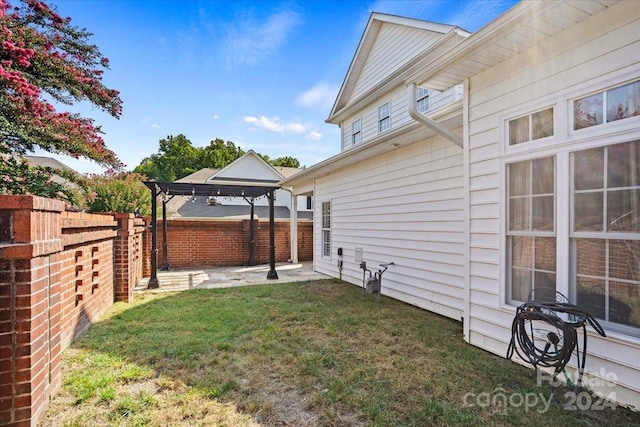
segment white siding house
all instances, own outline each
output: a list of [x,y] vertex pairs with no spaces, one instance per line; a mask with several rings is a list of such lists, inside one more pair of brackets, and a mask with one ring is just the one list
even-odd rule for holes
[[[371,267],[383,262],[395,262],[384,275],[382,293],[389,296],[464,322],[465,341],[502,356],[506,355],[515,310],[534,288],[555,288],[596,317],[606,329],[606,339],[590,330],[586,374],[597,393],[640,410],[640,6],[637,1],[523,1],[473,35],[454,27],[373,13],[327,122],[341,125],[341,153],[280,182],[297,195],[314,195],[314,270],[361,285],[360,257]],[[342,248],[343,271],[338,271],[338,248]],[[423,109],[426,92],[429,106]]]
[[[236,180],[260,182],[276,182],[304,170],[300,168],[282,167],[273,166],[265,161],[252,150],[250,150],[221,170],[208,168],[202,169],[176,181],[184,183],[208,183],[212,179],[232,181]],[[212,206],[228,206],[248,207],[248,203],[240,194],[236,196],[220,196],[213,194],[208,198],[203,198],[192,202],[192,198],[184,196],[176,196],[167,204],[170,217],[206,217],[211,216]],[[285,212],[292,209],[292,199],[290,191],[281,188],[276,190],[274,204],[276,208],[286,208]],[[309,198],[312,196],[298,196],[294,201],[299,214],[312,213],[312,208]],[[269,203],[266,195],[254,199],[254,207],[267,207]],[[238,209],[220,209],[216,216],[233,215],[238,215]],[[188,204],[189,209],[184,209],[185,204]],[[245,208],[242,212],[244,216]]]

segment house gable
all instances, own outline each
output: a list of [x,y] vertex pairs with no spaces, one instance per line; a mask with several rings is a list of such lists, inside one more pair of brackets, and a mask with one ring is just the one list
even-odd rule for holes
[[[377,13],[372,13],[359,45],[329,117],[328,121],[352,102],[364,96],[373,91],[404,68],[411,62],[426,52],[439,40],[446,34],[452,31],[464,37],[469,34],[453,26]],[[402,45],[402,49],[397,48]]]
[[246,154],[225,167],[209,178],[209,180],[214,179],[238,179],[256,181],[280,181],[284,177],[275,168],[266,162],[256,154],[253,150],[249,150]]

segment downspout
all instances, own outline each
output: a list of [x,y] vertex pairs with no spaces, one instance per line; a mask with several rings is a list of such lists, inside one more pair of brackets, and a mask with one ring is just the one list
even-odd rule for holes
[[416,94],[417,88],[415,83],[407,84],[408,98],[408,111],[410,116],[415,120],[421,123],[431,129],[438,134],[449,140],[463,149],[463,139],[439,123],[429,118],[417,110],[417,99]]

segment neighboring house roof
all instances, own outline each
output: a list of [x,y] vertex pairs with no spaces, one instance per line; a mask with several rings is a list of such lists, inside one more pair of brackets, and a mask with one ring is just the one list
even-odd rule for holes
[[207,180],[218,172],[219,172],[219,169],[208,168],[204,168],[200,170],[177,180],[174,182],[195,183],[206,183]]
[[31,166],[38,167],[48,167],[65,170],[78,173],[73,169],[56,159],[51,157],[39,156],[24,156],[24,158]]
[[285,178],[287,178],[291,176],[296,174],[301,171],[305,169],[303,168],[286,167],[278,166],[274,166],[275,169]]
[[[249,204],[243,205],[208,205],[205,197],[197,197],[194,202],[192,197],[184,196],[176,196],[167,203],[167,208],[171,218],[217,218],[240,219],[250,219],[250,208]],[[290,210],[284,206],[274,206],[274,219],[290,219]],[[269,219],[269,206],[254,206],[254,219]],[[312,211],[298,211],[298,218],[307,218],[312,219]]]
[[[194,183],[212,184],[223,182],[239,182],[261,184],[273,183],[276,187],[279,181],[286,177],[291,176],[304,169],[284,167],[275,167],[266,162],[251,149],[242,156],[222,169],[205,168],[176,181],[176,183],[196,184]],[[249,218],[250,212],[249,205],[208,205],[206,197],[196,197],[194,202],[193,197],[176,196],[167,202],[167,210],[171,217],[198,217],[202,218],[239,217]],[[289,218],[289,208],[281,206],[275,206],[275,218]],[[255,206],[254,214],[259,217],[269,218],[268,207],[262,206]],[[307,216],[311,217],[311,212],[305,213],[299,212],[299,217],[303,218]]]
[[[47,167],[72,172],[79,175],[77,171],[58,160],[52,157],[40,156],[23,156],[23,157],[31,167]],[[59,184],[75,188],[77,188],[77,184],[74,183],[54,173],[51,177],[53,181]]]

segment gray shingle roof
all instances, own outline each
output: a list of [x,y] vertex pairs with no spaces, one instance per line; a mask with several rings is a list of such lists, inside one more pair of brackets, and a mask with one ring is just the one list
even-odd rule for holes
[[[246,219],[250,219],[250,207],[248,203],[245,205],[207,205],[205,197],[196,197],[194,202],[190,196],[174,196],[171,200],[167,202],[167,218],[230,218],[237,219],[241,218]],[[254,218],[266,220],[269,219],[269,206],[254,206]],[[290,219],[290,212],[288,208],[283,206],[274,206],[274,219]],[[298,218],[305,219],[312,219],[312,212],[308,211],[298,211]]]

